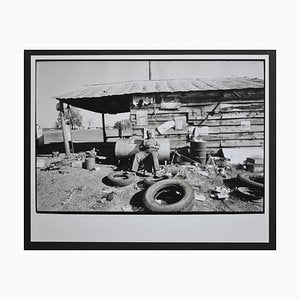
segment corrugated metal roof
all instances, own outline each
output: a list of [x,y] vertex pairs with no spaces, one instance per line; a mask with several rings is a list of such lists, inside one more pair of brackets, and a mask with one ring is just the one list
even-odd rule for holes
[[263,88],[264,86],[263,80],[255,78],[242,77],[236,78],[203,78],[181,79],[159,80],[147,80],[102,84],[96,84],[85,86],[78,90],[56,97],[59,100],[90,98],[100,98],[104,97],[125,95],[134,94],[168,93],[196,91],[227,90],[232,90],[254,88]]

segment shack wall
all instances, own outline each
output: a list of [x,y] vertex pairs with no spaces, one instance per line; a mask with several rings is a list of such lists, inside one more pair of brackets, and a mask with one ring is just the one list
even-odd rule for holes
[[[187,146],[192,132],[196,126],[201,136],[207,143],[208,150],[215,151],[221,148],[247,148],[262,147],[264,140],[264,94],[263,89],[248,89],[250,90],[206,92],[193,92],[164,95],[134,95],[131,104],[130,118],[132,126],[133,132],[137,137],[143,138],[145,129],[154,129],[156,137],[162,137],[170,139],[172,149]],[[168,121],[183,120],[177,129],[173,127],[162,133],[157,130],[158,127]],[[166,109],[166,103],[178,104],[171,109]],[[146,122],[140,119],[140,115],[146,118]]]

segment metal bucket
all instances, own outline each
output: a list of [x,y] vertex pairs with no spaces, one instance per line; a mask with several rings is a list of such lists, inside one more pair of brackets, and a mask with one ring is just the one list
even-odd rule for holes
[[84,164],[84,168],[91,171],[95,166],[95,157],[91,157],[86,159]]
[[[132,156],[136,153],[140,151],[140,147],[143,141],[142,139],[130,140],[126,140],[122,139],[122,140],[117,141],[115,145],[115,157],[118,159],[127,158]],[[159,144],[160,148],[158,152],[158,160],[161,161],[168,161],[170,158],[170,140],[168,139],[156,139]]]
[[199,163],[205,164],[206,162],[206,153],[207,151],[206,146],[206,142],[204,141],[200,141],[198,142],[191,142],[190,146],[191,151],[191,155],[195,160],[201,162]]

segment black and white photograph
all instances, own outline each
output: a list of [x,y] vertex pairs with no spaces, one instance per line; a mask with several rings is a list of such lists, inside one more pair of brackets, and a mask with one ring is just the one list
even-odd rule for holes
[[96,51],[54,51],[48,50],[38,51],[26,50],[25,58],[25,103],[30,105],[25,112],[25,135],[30,145],[28,152],[26,184],[29,193],[25,201],[25,216],[28,247],[43,247],[43,242],[54,243],[52,247],[62,247],[62,241],[69,250],[79,247],[142,249],[165,249],[186,247],[190,249],[217,249],[245,247],[246,242],[248,249],[274,248],[275,188],[271,162],[274,154],[274,125],[270,116],[274,115],[275,103],[274,93],[275,85],[275,52],[266,50],[258,51],[150,51],[118,50]]
[[157,213],[263,213],[265,205],[264,190],[265,78],[265,59],[200,59],[196,60],[174,59],[144,59],[134,60],[129,57],[124,60],[62,60],[41,59],[36,61],[36,93],[35,97],[36,111],[36,212],[84,212]]

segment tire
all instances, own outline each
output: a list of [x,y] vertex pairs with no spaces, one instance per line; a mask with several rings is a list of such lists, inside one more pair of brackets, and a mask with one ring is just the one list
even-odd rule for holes
[[256,189],[263,190],[264,186],[264,184],[260,182],[264,182],[264,176],[260,175],[250,175],[242,173],[241,173],[239,174],[238,174],[237,178],[247,186]]
[[161,176],[157,177],[159,178],[155,178],[151,176],[152,177],[146,177],[143,182],[145,182],[143,183],[147,186],[150,186],[157,182],[168,179],[169,177],[165,175]]
[[108,179],[113,185],[121,187],[126,186],[130,184],[134,181],[134,176],[133,174],[125,173],[121,171],[111,172],[107,177]]
[[[162,180],[150,186],[145,193],[144,198],[144,205],[146,210],[154,212],[170,212],[191,211],[195,201],[194,192],[191,186],[185,182],[181,182],[176,180]],[[169,190],[171,194],[171,198],[176,192],[181,193],[180,197],[181,199],[174,203],[165,205],[160,204],[156,200],[158,196],[164,193],[168,193]]]

